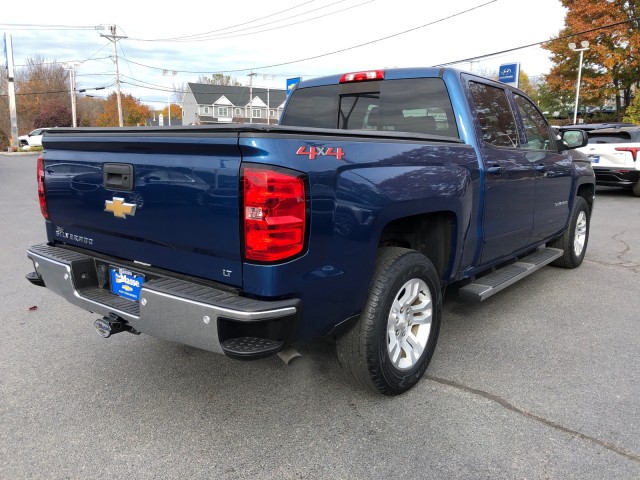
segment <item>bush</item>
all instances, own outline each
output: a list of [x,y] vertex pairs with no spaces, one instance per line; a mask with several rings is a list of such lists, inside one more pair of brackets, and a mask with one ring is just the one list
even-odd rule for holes
[[640,124],[640,95],[636,94],[633,100],[627,109],[624,116],[623,121],[636,124]]

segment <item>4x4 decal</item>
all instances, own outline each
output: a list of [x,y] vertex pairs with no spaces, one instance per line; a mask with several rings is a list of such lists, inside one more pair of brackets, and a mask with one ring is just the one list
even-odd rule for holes
[[334,156],[337,160],[341,160],[345,154],[342,147],[306,147],[302,146],[297,149],[296,155],[303,155],[308,156],[309,160],[314,160],[318,156]]

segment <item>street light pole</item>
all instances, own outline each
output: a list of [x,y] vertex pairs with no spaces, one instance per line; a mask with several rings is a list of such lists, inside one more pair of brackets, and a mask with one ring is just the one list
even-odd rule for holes
[[576,43],[569,43],[568,45],[571,50],[578,52],[580,52],[579,59],[579,65],[577,81],[576,88],[576,94],[574,112],[573,124],[577,124],[577,119],[579,96],[581,80],[581,74],[583,59],[583,54],[585,50],[589,50],[589,41],[582,41],[580,44],[582,48],[577,48]]
[[[167,96],[168,114],[168,126],[171,126],[171,95],[169,92]],[[164,69],[163,70],[163,76],[171,75],[176,77],[177,71],[171,71]],[[174,87],[170,84],[170,88]]]

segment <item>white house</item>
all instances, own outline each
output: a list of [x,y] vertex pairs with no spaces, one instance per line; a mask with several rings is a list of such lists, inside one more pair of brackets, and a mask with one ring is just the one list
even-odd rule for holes
[[[189,124],[236,123],[278,123],[286,98],[286,91],[282,89],[271,89],[252,87],[188,83],[187,92],[183,99],[183,113],[182,122],[185,126]],[[252,93],[253,99],[249,99]]]

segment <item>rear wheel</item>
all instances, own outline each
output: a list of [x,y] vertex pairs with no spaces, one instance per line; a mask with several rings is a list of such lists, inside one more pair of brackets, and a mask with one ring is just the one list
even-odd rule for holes
[[632,191],[635,197],[640,197],[640,181],[639,181],[632,185]]
[[589,233],[589,208],[586,200],[582,197],[576,197],[574,204],[569,227],[561,236],[549,243],[550,247],[564,249],[564,254],[551,264],[555,266],[571,269],[580,266],[583,261],[586,251]]
[[417,383],[423,375],[434,352],[439,331],[442,301],[439,278],[436,269],[427,257],[412,250],[395,247],[380,248],[366,304],[360,317],[354,327],[336,341],[339,361],[349,376],[358,384],[377,393],[395,395],[405,392]]

